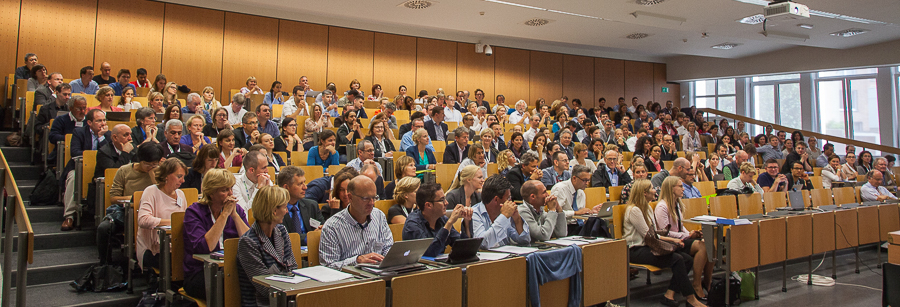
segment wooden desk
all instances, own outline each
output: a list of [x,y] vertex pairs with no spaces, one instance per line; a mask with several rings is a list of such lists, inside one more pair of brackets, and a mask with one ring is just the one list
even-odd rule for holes
[[212,259],[209,254],[194,254],[191,258],[203,262],[203,269],[205,284],[207,306],[213,306],[220,307],[224,306],[224,271],[225,261],[218,259]]
[[462,280],[462,269],[457,267],[439,270],[428,270],[406,275],[396,277],[391,280],[390,287],[390,306],[398,307],[413,306],[462,306],[463,285]]
[[629,272],[628,267],[628,248],[625,240],[612,240],[582,246],[583,254],[583,306],[589,306],[599,304],[628,295]]
[[270,289],[270,305],[274,307],[288,307],[288,298],[294,297],[299,294],[326,289],[339,285],[343,285],[376,280],[359,276],[337,281],[324,283],[317,281],[311,279],[300,283],[294,284],[270,280],[266,280],[265,278],[273,275],[263,275],[251,278],[253,282],[264,286]]
[[[481,262],[468,265],[466,269],[466,280],[467,286],[465,290],[469,306],[492,306],[500,307],[505,306],[520,307],[526,305],[526,257],[514,257],[495,261]],[[504,291],[497,291],[497,285],[502,285]]]

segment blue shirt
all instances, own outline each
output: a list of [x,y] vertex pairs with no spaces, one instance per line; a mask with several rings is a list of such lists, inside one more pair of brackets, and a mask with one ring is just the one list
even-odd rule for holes
[[278,104],[282,104],[284,103],[283,100],[275,99],[272,97],[274,96],[272,92],[267,92],[264,97],[264,103],[267,105]]
[[260,124],[257,129],[262,133],[266,133],[270,135],[274,138],[280,137],[280,133],[277,124],[270,120],[267,120],[265,128]]
[[[212,120],[211,115],[208,111],[201,109],[199,114],[203,115],[206,121],[206,123],[212,123]],[[187,107],[186,106],[181,108],[182,115],[183,114],[198,114],[194,112],[193,112]]]
[[[412,147],[416,145],[414,141],[413,143],[412,136],[414,132],[415,131],[410,131],[405,134],[402,137],[401,143],[400,150],[405,152],[407,148]],[[429,137],[429,142],[426,146],[426,148],[432,150],[430,151],[434,151],[434,148],[430,139]]]
[[690,184],[684,183],[683,184],[684,193],[683,198],[687,199],[690,198],[701,198],[702,196],[698,189]]
[[319,146],[314,146],[309,149],[307,165],[309,166],[318,165],[323,166],[323,171],[327,171],[327,168],[332,165],[338,165],[340,164],[339,160],[339,156],[337,152],[329,156],[326,160],[322,160],[319,154],[318,150]]
[[[119,96],[121,96],[124,89],[124,88],[120,83],[116,82],[108,84],[114,91],[114,95]],[[130,87],[136,91],[134,85],[130,84],[126,84],[125,87]]]
[[93,95],[96,94],[99,89],[98,85],[95,81],[91,80],[89,84],[84,85],[81,78],[73,80],[69,83],[72,88],[72,93],[81,93]]
[[547,188],[551,187],[557,183],[571,179],[571,174],[568,170],[564,170],[561,174],[556,172],[553,166],[543,169],[543,175],[541,181]]
[[434,257],[443,253],[447,246],[452,246],[457,239],[468,237],[464,234],[460,234],[455,228],[451,227],[449,231],[444,228],[449,219],[445,216],[441,216],[435,223],[435,228],[432,229],[420,210],[416,209],[408,215],[402,231],[402,236],[403,240],[411,240],[429,238],[433,238],[433,241],[424,254],[427,257]]
[[611,168],[607,167],[607,171],[611,186],[618,186],[618,175],[614,168]]
[[530,244],[530,234],[528,225],[523,225],[523,233],[518,233],[512,220],[501,214],[497,216],[496,220],[491,220],[483,202],[473,206],[473,214],[472,218],[473,228],[473,237],[479,238],[483,238],[481,247],[486,249],[498,247],[515,243],[521,245]]

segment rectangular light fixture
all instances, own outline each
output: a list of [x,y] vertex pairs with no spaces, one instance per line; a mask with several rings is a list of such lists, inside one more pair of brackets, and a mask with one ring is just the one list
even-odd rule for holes
[[829,34],[833,36],[844,37],[850,37],[868,32],[870,31],[866,29],[854,28],[850,28],[852,29],[848,29],[832,33]]
[[710,47],[714,49],[727,50],[732,49],[740,45],[742,45],[738,43],[724,43],[716,45]]
[[574,13],[562,11],[548,9],[540,7],[533,6],[511,2],[504,1],[500,0],[482,0],[484,1],[498,4],[502,4],[507,5],[524,8],[550,12],[568,15],[593,19],[604,20],[603,18],[592,16]]
[[653,13],[641,11],[636,11],[630,14],[640,20],[644,20],[661,22],[676,25],[680,25],[687,21],[685,18],[660,14]]
[[753,25],[760,24],[765,20],[765,18],[763,14],[757,14],[751,16],[745,17],[739,20],[737,20],[737,22],[745,24]]
[[800,41],[804,42],[809,39],[808,35],[797,34],[784,32],[770,31],[765,31],[760,33],[767,37],[796,41]]

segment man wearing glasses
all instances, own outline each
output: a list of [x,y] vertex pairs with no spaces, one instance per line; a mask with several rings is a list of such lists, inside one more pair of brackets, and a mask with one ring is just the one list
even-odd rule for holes
[[688,171],[691,167],[690,162],[685,158],[677,158],[673,163],[672,167],[668,170],[664,169],[662,170],[651,178],[651,182],[654,188],[659,188],[664,180],[669,176],[677,176],[683,178]]
[[378,175],[383,174],[382,166],[374,161],[374,154],[375,150],[372,142],[368,140],[361,140],[357,147],[357,158],[350,161],[346,165],[349,167],[351,167],[361,172],[362,164],[372,164],[376,166],[378,170]]
[[191,153],[193,152],[191,146],[186,144],[180,143],[183,131],[183,123],[178,119],[170,119],[166,124],[165,134],[166,142],[162,147],[165,156],[168,157],[173,153],[184,152]]
[[361,263],[377,263],[383,260],[393,244],[393,238],[384,213],[379,210],[373,210],[377,194],[375,183],[369,178],[365,176],[357,176],[348,183],[347,190],[350,196],[350,203],[346,210],[341,210],[326,221],[322,231],[319,254],[321,265],[340,270],[344,266],[351,266]]
[[570,179],[572,175],[568,170],[569,159],[565,152],[560,150],[553,153],[552,156],[552,161],[553,165],[542,170],[541,182],[545,185],[547,189],[551,189],[558,183],[566,181]]
[[[784,192],[787,188],[787,179],[785,175],[778,172],[779,170],[777,159],[769,159],[765,161],[766,168],[764,173],[759,175],[757,179],[758,185],[766,192],[772,191],[775,192]],[[778,139],[774,135],[771,139]]]
[[[441,188],[440,184],[424,184],[416,191],[416,203],[419,209],[410,213],[403,228],[402,235],[404,240],[411,240],[427,238],[434,238],[431,244],[423,255],[427,257],[434,257],[442,253],[448,246],[452,246],[456,240],[471,237],[471,228],[472,208],[459,203],[453,210],[449,217],[445,216],[447,201]],[[462,233],[458,232],[453,226],[459,219],[463,220]]]
[[583,189],[587,188],[591,178],[591,173],[589,167],[581,165],[576,165],[573,169],[573,173],[570,179],[555,185],[551,190],[551,195],[556,197],[557,201],[566,217],[568,235],[576,235],[580,232],[583,225],[583,220],[573,218],[576,215],[593,214],[595,209],[599,209],[600,204],[592,208],[587,207],[586,195]]
[[802,162],[796,161],[792,163],[791,173],[786,176],[787,190],[792,191],[808,190],[812,190],[813,188],[811,181],[809,180],[809,176],[806,172]]

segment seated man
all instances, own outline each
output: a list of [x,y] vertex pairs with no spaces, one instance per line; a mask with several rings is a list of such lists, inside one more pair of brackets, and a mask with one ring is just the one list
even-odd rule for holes
[[[549,194],[545,186],[539,180],[529,180],[522,184],[521,193],[524,199],[523,203],[518,205],[518,213],[527,225],[533,242],[546,241],[553,237],[564,237],[567,235],[566,216],[558,202],[556,197]],[[545,205],[549,208],[545,214],[543,207]]]
[[765,171],[757,177],[757,184],[766,192],[770,191],[777,192],[783,192],[787,190],[787,179],[785,175],[778,173],[779,169],[777,160],[773,159],[765,160]]
[[134,147],[131,141],[131,130],[126,124],[119,124],[112,128],[111,136],[112,141],[99,149],[97,154],[94,178],[105,177],[105,170],[118,168],[132,161],[132,151]]
[[109,84],[109,85],[114,91],[114,95],[121,96],[122,92],[125,88],[130,87],[136,90],[134,85],[130,84],[130,80],[131,74],[129,69],[119,69],[117,76],[117,81]]
[[[244,105],[247,99],[242,93],[237,93],[232,97],[231,104],[225,107],[228,113],[228,120],[231,125],[237,125],[242,123],[244,116],[248,111],[244,109]],[[243,147],[242,145],[237,147]]]
[[135,111],[134,115],[136,124],[134,128],[132,128],[132,141],[135,146],[144,143],[150,142],[159,143],[160,141],[160,137],[165,134],[159,130],[156,124],[156,114],[152,108],[148,107],[143,107]]
[[562,150],[552,153],[553,166],[543,169],[543,172],[541,181],[549,190],[556,184],[570,179],[572,175],[568,170],[569,159],[565,153]]
[[360,168],[359,175],[366,176],[373,180],[375,184],[377,192],[379,199],[389,199],[384,193],[384,181],[382,177],[378,172],[375,166],[380,164],[365,164]]
[[363,164],[371,164],[376,166],[378,171],[378,175],[381,175],[383,172],[381,164],[374,161],[374,154],[375,150],[374,146],[372,142],[364,139],[359,142],[357,146],[357,158],[350,161],[345,166],[351,167],[357,170],[357,171],[361,171]]
[[883,181],[883,176],[881,172],[876,169],[868,172],[866,175],[867,183],[860,188],[860,195],[863,201],[884,201],[888,199],[896,199],[898,198],[891,193],[882,185]]
[[455,142],[452,143],[446,146],[442,163],[447,164],[454,164],[461,163],[466,157],[470,146],[468,142],[470,134],[467,128],[463,127],[459,127],[454,130]]
[[377,193],[374,182],[366,176],[358,176],[350,180],[347,187],[350,198],[350,203],[346,210],[341,210],[325,222],[319,246],[319,253],[321,265],[340,270],[343,266],[354,265],[361,263],[377,263],[382,261],[394,242],[384,214],[381,210],[373,210]]
[[195,93],[191,93],[187,95],[185,106],[181,110],[182,114],[198,114],[204,116],[206,123],[213,123],[210,113],[206,110],[201,107],[202,100],[199,94]]
[[[412,140],[414,132],[420,129],[424,129],[424,120],[421,118],[417,118],[412,120],[410,128],[412,129],[402,135],[401,139],[401,143],[400,150],[401,151],[405,152],[406,149],[410,147],[415,146],[415,142]],[[425,147],[433,151],[435,150],[430,139],[429,140],[429,144]]]
[[304,198],[312,200],[318,203],[327,203],[329,196],[327,192],[331,190],[332,180],[333,176],[324,176],[313,180],[307,185],[307,189]]
[[244,172],[236,176],[236,182],[232,188],[232,193],[237,199],[237,204],[243,208],[245,212],[250,209],[254,198],[259,189],[267,185],[269,186],[273,185],[268,173],[268,162],[266,156],[258,150],[250,150],[244,157],[243,164]]
[[270,135],[274,138],[278,138],[280,136],[280,132],[278,126],[274,121],[270,120],[271,116],[271,107],[265,104],[261,104],[256,107],[256,112],[258,123],[258,130],[262,133],[266,133]]
[[526,152],[521,156],[519,164],[510,169],[506,176],[507,179],[511,185],[511,196],[514,201],[523,200],[523,197],[520,193],[523,184],[528,180],[533,180],[540,181],[543,176],[543,172],[538,167],[539,163],[537,155],[532,152]]
[[[85,126],[77,129],[73,133],[72,139],[69,146],[71,158],[82,156],[85,150],[98,150],[111,140],[111,134],[106,122],[105,113],[98,109],[94,109],[87,113]],[[67,162],[66,166],[63,172],[66,180],[60,182],[62,186],[61,189],[64,193],[65,208],[64,213],[64,222],[62,223],[61,230],[66,231],[72,230],[74,225],[74,217],[76,210],[80,205],[81,199],[75,199],[75,170],[74,159]]]
[[684,190],[683,195],[683,199],[698,198],[702,197],[702,195],[697,187],[694,187],[693,184],[695,181],[695,170],[692,166],[684,176],[682,186]]
[[632,179],[625,170],[623,166],[618,163],[618,153],[613,150],[605,151],[604,158],[604,164],[600,164],[593,173],[591,179],[591,187],[601,187],[608,188],[612,186],[623,186],[633,181]]
[[[444,193],[441,188],[440,184],[423,184],[416,192],[416,202],[418,209],[409,213],[402,231],[403,240],[411,240],[427,238],[433,238],[433,241],[423,256],[434,257],[442,253],[447,246],[452,246],[457,239],[470,238],[471,228],[466,225],[471,225],[472,208],[466,207],[462,204],[458,204],[452,211],[449,218],[445,215],[447,202]],[[462,234],[456,231],[453,226],[459,219],[464,219],[462,229],[465,229]]]
[[510,200],[510,183],[503,177],[496,174],[484,181],[482,192],[482,202],[473,206],[473,215],[472,219],[473,229],[473,237],[479,237],[483,238],[481,246],[485,249],[498,247],[514,243],[521,245],[528,244],[530,240],[530,231],[518,213],[516,204]]
[[[87,100],[82,96],[73,96],[67,103],[70,113],[59,116],[56,116],[50,130],[49,141],[52,144],[56,144],[61,141],[65,141],[65,135],[74,133],[75,129],[84,126],[86,122]],[[48,160],[55,161],[57,154],[54,152],[49,154]]]
[[180,142],[183,131],[183,122],[179,119],[171,119],[165,123],[165,136],[166,140],[165,144],[161,144],[166,157],[170,157],[172,154],[182,152],[189,153],[193,153],[191,146]]
[[244,148],[248,149],[253,145],[258,143],[260,134],[258,123],[259,123],[257,116],[255,112],[250,112],[244,114],[241,120],[242,126],[233,130],[235,137],[234,139],[236,148]]
[[443,123],[444,117],[444,109],[440,106],[434,106],[429,110],[430,112],[431,120],[425,122],[424,127],[428,133],[431,140],[434,141],[444,141],[447,139],[448,129],[449,129],[447,124]]
[[888,167],[888,163],[887,159],[883,157],[879,157],[874,160],[873,168],[881,172],[883,176],[883,180],[882,185],[885,186],[894,186],[896,185],[894,181],[892,172]]
[[57,117],[58,112],[63,111],[69,111],[68,103],[72,96],[72,90],[70,85],[62,82],[56,89],[56,96],[55,103],[50,103],[41,107],[35,120],[34,131],[38,136],[42,136],[45,127],[49,124],[51,120]]
[[289,233],[297,233],[301,235],[302,245],[306,246],[306,238],[307,232],[320,229],[325,220],[319,208],[318,203],[310,199],[304,198],[307,188],[304,170],[296,166],[291,166],[282,167],[278,175],[277,181],[289,192],[288,213],[284,218],[283,223]]
[[551,189],[551,195],[555,196],[565,215],[568,225],[567,227],[569,235],[577,235],[581,230],[583,224],[583,220],[575,219],[573,215],[581,215],[594,213],[592,208],[588,207],[586,196],[584,189],[588,187],[591,175],[589,167],[581,165],[576,165],[573,169],[572,175],[569,180],[564,181],[557,184]]
[[789,191],[812,190],[813,188],[811,181],[809,179],[809,175],[804,171],[803,164],[799,161],[795,161],[792,166],[791,173],[786,175],[787,189]]

